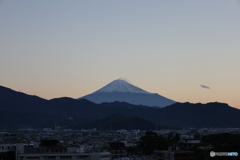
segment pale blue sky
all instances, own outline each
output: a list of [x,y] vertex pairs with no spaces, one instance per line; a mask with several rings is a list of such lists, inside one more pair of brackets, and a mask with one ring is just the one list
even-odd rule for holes
[[[0,5],[0,85],[4,86],[30,94],[34,94],[47,99],[65,96],[76,98],[86,95],[119,78],[125,78],[131,83],[149,92],[158,93],[176,101],[183,102],[189,101],[195,103],[200,102],[204,103],[215,101],[224,102],[240,109],[240,61],[240,2],[236,0],[203,0],[199,1],[187,0],[183,1],[145,0],[93,0],[89,1],[77,0],[68,1],[58,0],[43,0],[39,1],[25,0],[1,0]],[[203,89],[199,85],[207,85],[212,89]]]

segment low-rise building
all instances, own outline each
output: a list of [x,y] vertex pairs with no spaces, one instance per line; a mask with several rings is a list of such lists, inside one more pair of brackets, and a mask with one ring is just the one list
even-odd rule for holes
[[79,152],[72,152],[67,149],[68,148],[61,145],[60,145],[58,141],[54,140],[42,140],[41,143],[36,143],[33,145],[27,145],[27,146],[21,143],[17,144],[16,147],[16,160],[111,160],[111,156],[110,152],[92,152],[86,153],[88,152],[83,153]]
[[154,159],[161,160],[194,160],[196,159],[194,155],[194,152],[190,151],[174,150],[158,150],[156,151],[155,151],[153,155]]

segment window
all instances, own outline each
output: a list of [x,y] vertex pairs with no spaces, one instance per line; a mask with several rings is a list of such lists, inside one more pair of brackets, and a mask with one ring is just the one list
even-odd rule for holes
[[83,155],[81,156],[76,156],[76,159],[85,159],[83,160],[88,159],[88,156],[85,156]]
[[73,158],[70,156],[60,156],[60,159],[68,159],[68,160]]
[[36,160],[34,159],[39,159],[39,157],[28,157],[25,159],[31,159]]

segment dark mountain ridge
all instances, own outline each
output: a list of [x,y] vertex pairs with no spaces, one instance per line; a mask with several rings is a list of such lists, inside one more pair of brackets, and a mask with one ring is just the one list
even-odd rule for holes
[[155,122],[156,121],[161,124],[168,125],[172,125],[186,127],[240,127],[238,123],[240,119],[240,110],[236,108],[231,107],[224,103],[213,102],[205,104],[197,103],[198,104],[193,104],[186,102],[188,103],[177,103],[170,106],[157,111],[155,115],[162,115],[160,116],[156,116]]
[[100,130],[102,129],[105,130],[120,130],[118,129],[136,130],[140,129],[141,130],[155,130],[156,128],[161,129],[165,128],[174,129],[180,129],[180,128],[164,126],[160,125],[156,125],[156,124],[145,119],[144,119],[137,117],[127,117],[123,115],[119,114],[116,113],[104,118],[99,119],[91,121],[85,124],[87,126],[90,128],[96,128]]
[[223,103],[211,103],[203,104],[199,103],[195,104],[187,103],[178,103],[162,108],[157,108],[139,105],[135,105],[124,102],[114,102],[97,104],[85,99],[76,100],[76,99],[65,97],[48,100],[35,96],[29,95],[0,86],[0,128],[13,128],[13,129],[29,127],[36,128],[53,127],[55,123],[60,126],[67,126],[70,128],[77,129],[84,126],[83,124],[87,122],[104,118],[116,113],[120,114],[127,117],[136,117],[147,120],[155,124],[160,124],[165,126],[188,127],[230,127],[239,128],[240,114],[240,110],[229,106]]

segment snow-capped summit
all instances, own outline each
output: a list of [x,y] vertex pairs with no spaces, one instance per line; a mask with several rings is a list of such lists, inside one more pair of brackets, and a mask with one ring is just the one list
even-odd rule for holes
[[171,100],[160,95],[156,93],[151,93],[133,85],[122,79],[117,79],[108,84],[100,89],[88,95],[82,97],[78,99],[80,99],[84,98],[95,103],[112,102],[117,101],[124,102],[122,101],[132,104],[139,105],[152,106],[159,107],[163,107],[176,103],[175,101]]
[[118,79],[113,81],[102,88],[93,93],[109,92],[124,92],[137,93],[141,93],[152,94],[148,92],[143,90],[142,89],[135,86],[127,82],[126,80],[120,78]]

